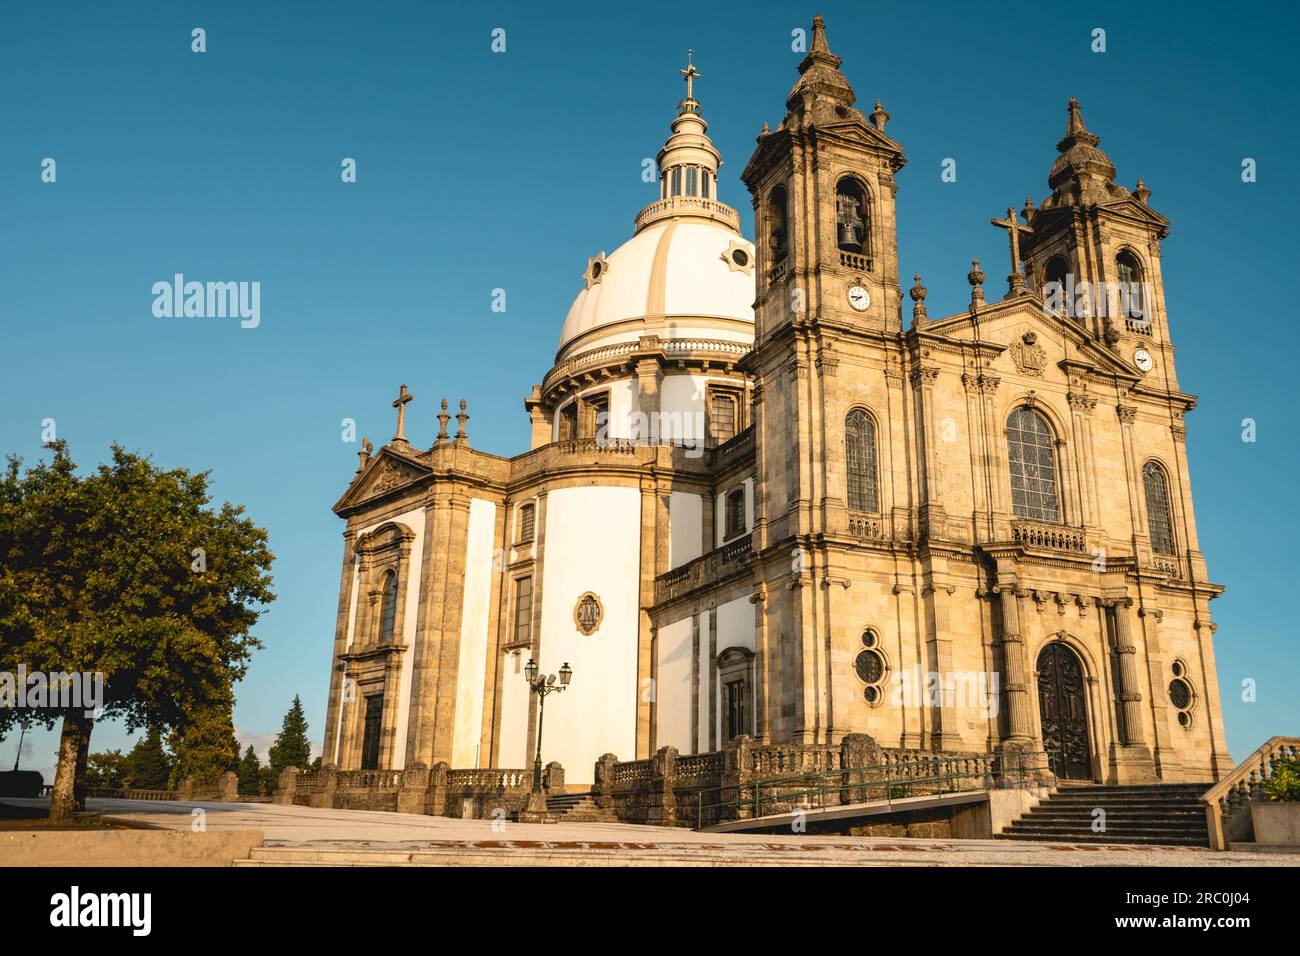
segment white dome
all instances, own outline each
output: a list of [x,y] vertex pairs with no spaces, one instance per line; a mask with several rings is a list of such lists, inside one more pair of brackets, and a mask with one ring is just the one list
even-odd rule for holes
[[[634,342],[644,330],[675,337],[707,334],[714,338],[723,337],[706,323],[692,325],[690,319],[718,319],[747,323],[740,331],[752,343],[755,291],[753,244],[727,225],[715,219],[692,216],[651,221],[599,265],[599,277],[579,293],[567,315],[558,346],[562,355],[571,343],[595,329],[640,319],[652,321],[626,327],[626,334],[612,330],[610,339],[587,335],[582,347],[615,339]],[[731,257],[737,249],[745,251],[739,264]]]

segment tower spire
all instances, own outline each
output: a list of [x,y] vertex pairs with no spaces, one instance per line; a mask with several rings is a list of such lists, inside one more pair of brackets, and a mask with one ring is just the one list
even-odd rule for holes
[[[800,77],[785,102],[789,114],[816,122],[829,122],[844,118],[855,102],[856,97],[849,83],[839,69],[842,59],[831,52],[827,41],[824,18],[817,14],[813,21],[812,41],[805,57],[798,66]],[[855,115],[865,124],[865,119],[854,110]]]

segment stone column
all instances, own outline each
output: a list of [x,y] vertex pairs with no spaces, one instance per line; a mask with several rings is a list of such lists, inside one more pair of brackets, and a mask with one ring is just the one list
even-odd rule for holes
[[1035,738],[1030,709],[1029,677],[1030,669],[1027,662],[1023,636],[1020,629],[1020,616],[1019,599],[1027,593],[1016,584],[1007,584],[997,588],[1000,598],[1002,617],[1002,631],[1005,697],[1008,709],[1007,734],[1002,745],[1012,744],[1019,748],[1030,746]]
[[430,769],[426,792],[425,813],[429,815],[445,816],[447,812],[448,780],[449,765],[445,762],[438,762]]
[[874,738],[866,734],[849,733],[841,739],[840,765],[843,789],[840,794],[840,802],[847,804],[860,803],[883,798],[886,794],[885,785],[863,786],[872,773],[864,772],[864,768],[878,768],[881,763],[881,749]]
[[[742,735],[728,742],[723,751],[723,766],[720,784],[722,788],[719,792],[719,803],[733,803],[741,798],[752,796],[746,790],[745,786],[752,777],[751,767],[752,763],[751,750],[754,742],[748,736]],[[751,818],[752,812],[750,806],[723,806],[717,812],[719,822],[730,820]]]
[[355,558],[353,552],[355,532],[351,528],[343,534],[344,552],[332,658],[325,730],[323,740],[323,763],[334,764],[338,759],[339,724],[343,707],[343,683],[346,678],[339,657],[346,652],[351,610],[352,587],[355,574]]
[[1142,696],[1137,675],[1136,648],[1129,609],[1133,602],[1129,597],[1109,602],[1114,625],[1118,680],[1116,695],[1119,700],[1123,726],[1123,740],[1112,743],[1112,762],[1115,764],[1116,783],[1146,782],[1155,780],[1154,761],[1144,739],[1141,709]]

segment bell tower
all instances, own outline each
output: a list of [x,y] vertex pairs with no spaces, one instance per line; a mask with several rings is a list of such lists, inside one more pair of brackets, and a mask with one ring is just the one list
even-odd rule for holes
[[1160,266],[1160,243],[1169,233],[1169,222],[1148,204],[1151,193],[1140,178],[1132,191],[1115,182],[1116,168],[1099,145],[1101,138],[1086,127],[1077,98],[1067,104],[1067,129],[1056,147],[1059,153],[1047,180],[1052,192],[1036,210],[1028,199],[1023,213],[1031,229],[1022,247],[1031,287],[1043,297],[1049,310],[1071,318],[1127,362],[1145,373],[1157,365],[1162,379],[1167,375],[1171,390],[1176,389]]
[[[869,116],[854,107],[856,96],[828,45],[823,18],[814,18],[809,51],[798,67],[799,77],[786,100],[786,115],[775,131],[765,124],[742,177],[752,196],[755,213],[756,274],[755,347],[747,361],[755,381],[753,419],[756,433],[755,568],[770,642],[768,740],[835,741],[839,733],[822,688],[831,677],[825,650],[830,646],[827,582],[844,582],[861,553],[852,556],[854,531],[887,536],[893,498],[885,489],[908,487],[905,441],[902,437],[903,371],[900,288],[895,211],[895,175],[905,162],[902,147],[884,132],[890,116],[878,101]],[[886,436],[897,428],[897,459],[882,458]]]

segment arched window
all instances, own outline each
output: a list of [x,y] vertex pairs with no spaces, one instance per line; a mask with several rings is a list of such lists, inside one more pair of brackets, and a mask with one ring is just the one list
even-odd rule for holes
[[391,570],[385,573],[381,595],[380,643],[391,643],[394,636],[395,623],[397,606],[397,575]]
[[1155,553],[1174,556],[1175,552],[1169,503],[1168,484],[1164,470],[1156,461],[1148,461],[1143,467],[1143,480],[1148,518],[1148,525],[1151,543]]
[[1056,522],[1060,520],[1055,457],[1054,439],[1050,428],[1042,415],[1028,407],[1021,407],[1012,412],[1007,422],[1009,471],[1010,469],[1013,514],[1018,517],[1043,521]]
[[771,192],[768,203],[768,214],[769,232],[773,264],[782,261],[786,256],[788,251],[787,214],[787,193],[783,186],[777,186]]
[[1126,249],[1117,254],[1116,265],[1119,300],[1119,308],[1123,318],[1145,322],[1146,318],[1141,265],[1135,256]]
[[878,475],[876,445],[876,430],[874,422],[864,410],[856,409],[847,416],[845,428],[846,464],[848,491],[848,506],[849,510],[875,513],[879,511]]
[[855,179],[845,178],[838,183],[836,189],[837,246],[842,251],[865,254],[869,251],[869,216],[865,190]]

